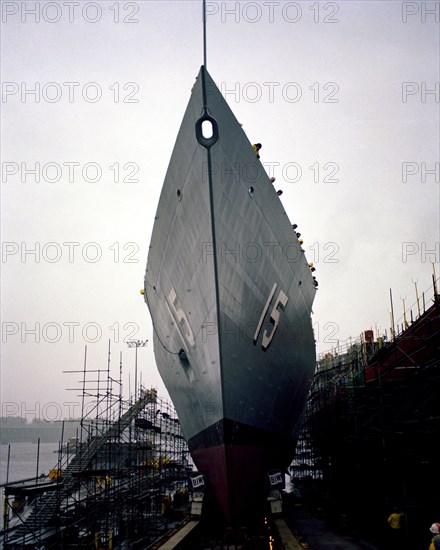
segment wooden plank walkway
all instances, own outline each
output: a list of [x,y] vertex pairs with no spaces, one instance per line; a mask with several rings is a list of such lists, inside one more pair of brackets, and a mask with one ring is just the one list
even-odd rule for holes
[[283,518],[278,518],[273,520],[277,529],[282,542],[284,545],[285,550],[304,550],[299,541],[295,538],[287,524]]
[[187,523],[176,533],[159,547],[158,550],[173,550],[177,548],[186,538],[199,524],[199,520],[192,520]]

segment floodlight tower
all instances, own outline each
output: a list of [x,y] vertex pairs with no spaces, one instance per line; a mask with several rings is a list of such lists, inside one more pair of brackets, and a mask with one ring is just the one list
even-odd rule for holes
[[148,340],[131,340],[126,342],[129,348],[135,348],[135,387],[134,391],[135,397],[135,402],[137,399],[137,356],[138,348],[141,347],[146,347],[147,345]]

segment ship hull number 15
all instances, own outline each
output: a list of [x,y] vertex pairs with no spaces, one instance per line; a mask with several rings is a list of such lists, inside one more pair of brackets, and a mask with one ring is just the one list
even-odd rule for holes
[[[283,290],[280,290],[276,299],[270,315],[270,322],[273,326],[270,334],[266,329],[263,333],[261,346],[263,351],[266,351],[269,347],[278,328],[280,317],[280,312],[284,310],[288,301],[288,297]],[[256,346],[263,324],[264,320],[268,312],[271,303],[277,288],[277,284],[274,283],[267,300],[262,312],[254,335],[253,342]]]

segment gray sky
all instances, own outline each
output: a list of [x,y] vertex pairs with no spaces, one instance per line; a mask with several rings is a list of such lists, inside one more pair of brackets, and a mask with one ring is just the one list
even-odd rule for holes
[[[82,369],[84,346],[88,344],[88,368],[106,368],[108,340],[112,340],[112,371],[118,373],[119,351],[123,351],[125,395],[128,391],[128,372],[133,382],[134,354],[123,341],[129,338],[152,339],[151,319],[140,293],[154,216],[166,169],[192,86],[202,61],[201,1],[161,1],[2,2],[2,309],[1,394],[4,414],[23,414],[36,408],[47,419],[78,412],[76,393],[64,389],[78,386],[76,376],[62,374],[63,370]],[[420,293],[431,285],[432,260],[439,276],[439,113],[440,97],[439,54],[440,2],[359,1],[319,2],[208,2],[208,69],[252,142],[262,142],[261,159],[276,177],[276,187],[283,190],[282,201],[291,220],[299,225],[308,259],[315,262],[319,287],[313,310],[318,351],[324,351],[371,327],[389,331],[389,287],[393,289],[396,319],[402,315],[402,297],[408,306],[416,302],[412,279],[417,280]],[[156,385],[164,394],[151,346],[139,351],[139,374],[146,385]]]

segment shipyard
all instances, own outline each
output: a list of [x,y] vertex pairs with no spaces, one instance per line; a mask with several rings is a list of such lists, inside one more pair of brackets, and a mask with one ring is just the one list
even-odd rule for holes
[[[36,473],[36,477],[3,484],[4,508],[1,545],[6,549],[42,547],[51,548],[86,548],[99,543],[98,548],[284,548],[329,548],[381,548],[390,541],[385,519],[394,510],[400,510],[405,519],[404,529],[409,548],[414,544],[427,516],[435,517],[437,503],[435,492],[429,500],[423,487],[436,475],[439,465],[436,449],[429,445],[438,428],[438,364],[440,340],[440,297],[435,276],[433,286],[419,295],[416,287],[416,300],[398,321],[390,334],[376,335],[370,329],[359,337],[318,356],[317,363],[295,454],[288,470],[290,488],[276,471],[269,478],[276,486],[285,487],[281,501],[269,497],[264,514],[246,527],[223,528],[218,516],[212,517],[212,503],[206,502],[208,513],[202,514],[206,479],[195,474],[175,410],[153,390],[140,389],[137,402],[125,403],[120,396],[105,398],[103,412],[98,415],[100,386],[95,387],[97,399],[94,407],[90,406],[76,428],[84,440],[75,435],[59,445],[58,457],[48,475]],[[85,367],[82,378],[86,386],[97,371]],[[113,384],[109,372],[103,372],[100,385]],[[126,535],[133,528],[133,536]]]
[[440,500],[437,489],[440,408],[440,178],[438,156],[438,1],[429,8],[409,2],[293,2],[269,3],[197,0],[193,2],[92,2],[77,10],[28,0],[2,5],[5,58],[1,117],[6,139],[2,145],[2,287],[0,547],[5,550],[404,550],[440,548]]

